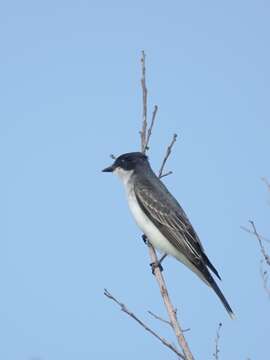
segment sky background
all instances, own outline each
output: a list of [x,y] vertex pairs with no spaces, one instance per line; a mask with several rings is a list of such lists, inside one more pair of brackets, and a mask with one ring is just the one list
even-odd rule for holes
[[8,360],[136,359],[140,358],[175,359],[174,355],[124,314],[102,294],[105,287],[162,335],[175,342],[173,335],[167,327],[149,316],[147,309],[166,317],[157,286],[150,270],[148,252],[128,211],[122,186],[116,177],[101,173],[101,169],[110,164],[109,155],[139,150],[139,130],[141,123],[140,52],[146,50],[150,113],[154,104],[160,105],[149,156],[152,166],[157,170],[173,133],[178,133],[179,137],[167,167],[175,173],[163,181],[183,206],[199,235],[209,257],[218,269],[223,279],[221,286],[238,319],[231,321],[215,294],[184,266],[173,259],[166,259],[164,274],[183,328],[192,328],[186,335],[196,359],[213,359],[215,333],[219,322],[223,323],[220,344],[220,359],[264,359],[269,352],[270,306],[259,273],[260,253],[255,239],[240,228],[253,218],[260,232],[269,236],[269,194],[260,177],[270,177],[269,160],[270,111],[269,106],[270,72],[269,30],[270,6],[268,1],[127,1],[11,1],[0,4],[1,65],[0,70],[0,164],[1,168],[0,187],[1,236],[0,247],[0,358]]

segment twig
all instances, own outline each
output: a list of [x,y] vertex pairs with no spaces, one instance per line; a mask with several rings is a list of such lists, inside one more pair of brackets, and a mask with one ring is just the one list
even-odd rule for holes
[[[195,360],[192,354],[188,344],[184,336],[183,331],[180,326],[177,319],[176,312],[170,298],[164,278],[161,272],[159,267],[155,267],[154,274],[157,281],[164,304],[167,311],[170,322],[173,329],[178,342],[182,349],[186,360]],[[142,80],[143,102],[143,113],[144,115],[142,125],[142,129],[140,133],[141,137],[141,150],[144,154],[146,150],[146,146],[147,120],[147,97],[145,94],[146,90],[145,77],[145,55],[142,51]],[[160,177],[162,176],[164,167],[170,155],[173,146],[178,135],[174,134],[172,141],[168,147],[160,169],[158,176]],[[157,263],[158,259],[155,251],[152,245],[148,243],[149,254],[152,263]],[[151,136],[152,128],[151,131],[148,142],[149,142]]]
[[164,158],[158,174],[159,178],[166,176],[167,176],[167,174],[163,175],[163,171],[166,163],[171,153],[172,149],[173,146],[177,139],[177,134],[174,134],[171,142],[168,147]]
[[148,149],[149,151],[149,142],[152,132],[153,127],[155,122],[156,116],[158,110],[158,106],[156,105],[155,104],[154,109],[152,115],[151,123],[148,129],[147,133],[147,137],[145,142],[144,151],[143,149],[144,154]]
[[132,318],[138,323],[147,331],[149,332],[156,338],[160,341],[167,347],[175,353],[179,358],[184,359],[185,359],[184,355],[179,352],[169,341],[164,338],[160,336],[150,328],[133,313],[126,307],[126,305],[120,302],[110,293],[109,293],[107,289],[104,289],[104,295],[118,304],[123,312],[124,312]]
[[146,75],[145,60],[145,53],[146,52],[142,51],[141,64],[142,73],[141,82],[142,91],[143,109],[143,114],[142,129],[140,133],[142,141],[141,142],[141,150],[144,154],[145,152],[146,148],[146,144],[147,124],[147,95],[146,78],[145,73]]
[[160,321],[165,323],[171,327],[172,327],[172,325],[170,321],[166,320],[150,311],[147,312],[156,319]]
[[[250,228],[248,228],[244,226],[240,226],[241,229],[249,233],[250,234],[254,235],[254,231],[249,229]],[[264,242],[269,242],[270,244],[270,240],[264,236],[260,235],[261,240],[266,241]]]
[[249,220],[250,225],[251,223],[252,228],[251,230],[245,227],[241,226],[242,229],[249,233],[253,235],[257,238],[259,244],[262,257],[261,261],[260,262],[260,274],[263,282],[263,286],[269,298],[270,298],[270,287],[268,283],[269,277],[268,271],[264,268],[263,264],[266,266],[270,266],[270,257],[267,253],[264,246],[263,245],[263,240],[268,241],[270,241],[259,234],[253,221]]
[[219,359],[219,355],[220,351],[219,346],[220,335],[220,331],[222,326],[222,323],[219,323],[218,328],[216,333],[215,344],[215,352],[213,354],[214,359],[217,360]]
[[160,179],[170,175],[174,173],[171,171],[170,171],[164,174],[159,177]]
[[261,252],[265,261],[265,262],[269,267],[270,265],[270,257],[267,253],[263,245],[261,236],[260,235],[257,231],[257,230],[253,221],[249,220],[251,221],[249,221],[252,227],[253,231],[253,233],[256,237],[259,243]]
[[270,300],[270,288],[268,284],[269,276],[268,271],[264,269],[263,264],[264,260],[262,259],[261,258],[260,265],[260,274],[263,281],[263,285],[266,292]]
[[[147,312],[156,319],[160,321],[165,323],[171,327],[172,327],[172,324],[167,320],[166,320],[150,311]],[[192,329],[188,328],[186,329],[182,329],[183,332],[187,332],[191,330]]]

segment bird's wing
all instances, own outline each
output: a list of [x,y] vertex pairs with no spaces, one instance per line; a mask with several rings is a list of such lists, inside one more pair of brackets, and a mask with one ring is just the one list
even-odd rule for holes
[[148,186],[137,183],[134,189],[137,200],[142,209],[148,216],[153,223],[158,227],[160,231],[176,249],[180,252],[193,264],[197,267],[208,266],[220,280],[219,274],[204,252],[202,245],[196,233],[188,219],[184,211],[181,207],[167,190],[162,182],[162,192],[159,187],[157,190],[155,186]]

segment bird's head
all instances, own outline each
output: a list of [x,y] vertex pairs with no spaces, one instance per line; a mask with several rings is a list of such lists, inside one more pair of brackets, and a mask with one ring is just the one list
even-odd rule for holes
[[121,155],[115,159],[114,163],[110,166],[102,170],[104,172],[114,172],[119,175],[129,174],[135,170],[139,167],[144,165],[148,163],[148,159],[147,156],[140,152],[133,152],[129,153],[126,153]]

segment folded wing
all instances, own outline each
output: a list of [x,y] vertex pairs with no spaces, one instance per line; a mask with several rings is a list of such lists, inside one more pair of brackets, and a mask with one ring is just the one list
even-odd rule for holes
[[154,224],[158,227],[160,231],[175,248],[182,254],[197,268],[204,273],[203,269],[205,266],[210,268],[216,276],[220,279],[219,274],[206,255],[202,245],[196,233],[188,219],[184,211],[181,207],[168,191],[161,181],[162,187],[157,189],[151,183],[151,192],[149,186],[146,184],[141,185],[140,183],[135,184],[135,195],[140,206]]

